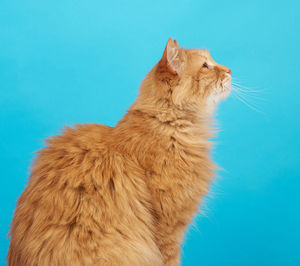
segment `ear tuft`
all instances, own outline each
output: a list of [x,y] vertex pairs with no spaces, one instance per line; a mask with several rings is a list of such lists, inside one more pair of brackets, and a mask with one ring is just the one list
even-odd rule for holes
[[181,67],[182,63],[179,54],[179,50],[180,48],[177,41],[170,38],[169,38],[165,48],[163,56],[161,60],[161,64],[163,64],[168,70],[170,72],[173,74],[180,74],[181,72]]

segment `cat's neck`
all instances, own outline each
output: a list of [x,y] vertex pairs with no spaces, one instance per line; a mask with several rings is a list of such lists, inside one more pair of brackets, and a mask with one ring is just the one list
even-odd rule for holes
[[207,140],[213,136],[211,127],[212,121],[210,112],[201,106],[195,106],[188,108],[180,108],[163,101],[159,101],[154,104],[142,104],[139,102],[134,103],[122,120],[118,123],[117,127],[121,128],[125,128],[129,127],[138,130],[144,129],[149,132],[153,132],[157,135],[161,134],[165,136],[168,135],[172,136],[173,135],[194,138],[200,140]]
[[[191,160],[191,163],[197,163],[200,159],[205,162],[207,166],[211,164],[209,156],[212,143],[209,139],[213,136],[213,132],[211,128],[211,121],[209,117],[200,114],[198,117],[190,113],[186,113],[180,110],[170,108],[158,109],[146,108],[138,109],[133,105],[125,116],[119,122],[112,132],[119,141],[111,144],[118,150],[122,151],[122,153],[126,153],[137,160],[145,169],[152,169],[155,162],[154,157],[173,157],[179,154],[191,154],[185,160]],[[158,163],[162,160],[158,160]]]

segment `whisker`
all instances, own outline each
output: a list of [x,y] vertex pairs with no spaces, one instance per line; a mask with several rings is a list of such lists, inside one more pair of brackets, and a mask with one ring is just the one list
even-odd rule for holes
[[[241,83],[241,81],[235,77],[232,77],[232,81],[236,83],[241,85],[242,86],[243,86],[242,83],[244,83],[244,81]],[[254,89],[258,89],[256,86]]]
[[[232,82],[240,86],[241,87],[248,89],[250,88],[243,85],[245,84],[243,84],[234,77],[232,78]],[[251,89],[257,91],[261,91],[261,89],[257,87],[251,87]]]
[[252,89],[249,88],[241,85],[237,83],[233,82],[232,81],[232,85],[233,85],[240,89],[241,90],[252,93],[259,93],[264,92],[264,90]]
[[233,85],[240,90],[247,92],[254,93],[258,93],[260,92],[256,90],[252,90],[240,87],[240,86],[234,83],[231,84]]
[[238,94],[233,94],[236,98],[237,99],[239,100],[251,109],[257,112],[264,114],[264,112],[263,112],[256,107],[253,106],[253,104],[251,104],[248,102],[247,101],[244,97],[243,99],[242,96]]
[[263,97],[261,97],[265,90],[263,90],[256,88],[251,88],[241,85],[241,84],[236,78],[232,78],[232,86],[233,96],[242,103],[244,104],[251,109],[255,111],[260,113],[265,114],[258,106],[258,103],[264,101],[262,102],[268,101]]
[[248,98],[253,98],[251,99],[257,100],[266,101],[266,99],[257,94],[252,94],[246,91],[242,90],[241,89],[234,86],[232,86],[233,91],[234,90],[241,95],[242,95]]
[[237,93],[237,95],[246,101],[250,104],[254,106],[257,104],[252,102],[249,100],[258,100],[254,98],[249,98],[249,97],[240,93]]
[[235,89],[234,87],[233,90],[234,92],[235,90],[235,93],[246,101],[250,104],[254,106],[259,103],[257,102],[259,101],[266,101],[265,99],[260,97],[256,95],[250,95],[248,94]]

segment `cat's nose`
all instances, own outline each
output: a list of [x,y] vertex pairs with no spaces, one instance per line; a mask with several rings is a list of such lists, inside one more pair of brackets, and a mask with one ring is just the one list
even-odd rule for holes
[[227,73],[231,75],[231,69],[227,68],[226,74]]

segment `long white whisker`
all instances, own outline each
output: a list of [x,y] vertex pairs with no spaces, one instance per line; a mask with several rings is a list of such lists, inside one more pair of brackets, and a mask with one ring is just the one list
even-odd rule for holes
[[261,89],[253,87],[250,88],[245,86],[238,81],[237,80],[236,78],[232,78],[232,83],[233,83],[239,86],[240,87],[247,89],[250,89],[256,91],[261,91]]
[[260,91],[257,91],[248,89],[242,88],[237,85],[233,83],[232,85],[236,87],[238,89],[245,92],[254,93],[260,93]]
[[[257,106],[255,105],[257,104],[250,101],[251,98],[249,99],[250,98],[242,94],[238,93],[236,94],[243,99],[248,103],[253,106]],[[256,100],[257,99],[253,99],[252,97],[252,100]]]
[[246,102],[255,107],[257,103],[257,101],[265,101],[265,99],[263,99],[254,95],[249,96],[249,95],[240,91],[234,89],[235,93],[246,101]]
[[259,96],[260,95],[255,94],[251,94],[246,91],[240,89],[234,86],[232,86],[232,89],[241,95],[242,95],[248,98],[253,98],[251,99],[257,100],[266,101],[266,99]]
[[253,93],[259,93],[264,92],[264,90],[252,89],[249,88],[241,85],[237,83],[233,82],[232,81],[232,85],[236,86],[237,88],[243,91]]
[[264,114],[264,112],[263,112],[252,105],[245,100],[245,98],[242,98],[239,94],[235,94],[233,95],[237,97],[236,98],[246,105],[251,109],[260,113]]

